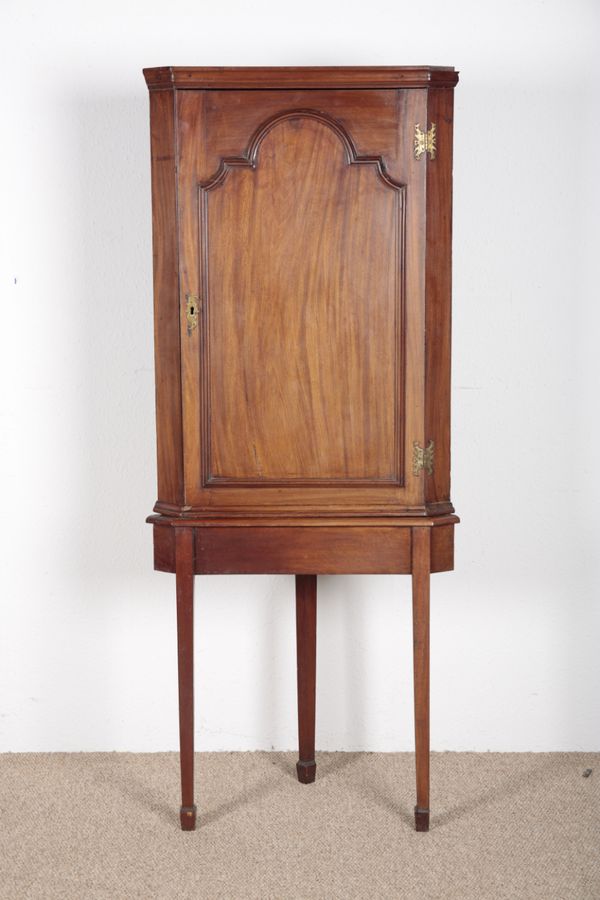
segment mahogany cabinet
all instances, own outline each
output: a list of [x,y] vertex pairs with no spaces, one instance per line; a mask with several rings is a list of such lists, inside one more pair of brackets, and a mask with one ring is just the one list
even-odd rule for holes
[[451,190],[454,69],[437,67],[283,68],[213,68],[169,67],[143,70],[150,92],[158,487],[153,524],[155,569],[176,574],[183,829],[195,828],[193,777],[193,575],[208,573],[287,573],[296,575],[299,747],[298,778],[307,784],[315,779],[315,684],[317,575],[325,573],[404,573],[412,575],[417,793],[416,828],[427,831],[429,819],[429,575],[453,569],[454,512],[450,497]]

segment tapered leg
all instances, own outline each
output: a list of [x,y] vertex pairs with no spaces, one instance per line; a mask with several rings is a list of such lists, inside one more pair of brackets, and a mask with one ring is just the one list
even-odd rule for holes
[[430,541],[431,529],[427,527],[414,527],[412,531],[412,562],[414,697],[416,766],[416,781],[417,801],[415,809],[415,826],[417,831],[429,831],[429,756],[430,752],[429,717],[429,686],[430,600]]
[[194,831],[196,822],[196,807],[194,803],[194,655],[193,636],[194,550],[194,533],[192,528],[176,527],[176,572],[177,618],[179,697],[180,754],[182,801],[180,812],[181,829]]
[[316,773],[315,750],[315,701],[316,679],[316,623],[317,575],[296,575],[296,615],[297,649],[298,715],[299,731],[299,760],[297,764],[298,781],[306,784],[314,782]]

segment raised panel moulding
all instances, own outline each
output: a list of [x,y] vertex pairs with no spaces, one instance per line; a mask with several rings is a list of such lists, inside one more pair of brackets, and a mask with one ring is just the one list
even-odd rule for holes
[[[349,135],[336,120],[312,109],[293,109],[265,121],[254,134],[243,157],[225,157],[211,179],[198,186],[201,280],[198,290],[203,300],[203,324],[201,336],[203,482],[204,486],[304,484],[403,484],[404,355],[404,186],[387,175],[381,157],[359,156]],[[256,359],[270,360],[262,369]]]

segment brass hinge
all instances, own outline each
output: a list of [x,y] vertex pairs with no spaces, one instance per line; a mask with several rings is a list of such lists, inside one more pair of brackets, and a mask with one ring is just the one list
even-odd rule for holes
[[196,295],[190,294],[186,294],[186,308],[187,330],[188,335],[191,336],[192,333],[196,328],[198,324],[198,310],[200,303],[199,299]]
[[424,153],[429,153],[431,160],[435,159],[436,153],[436,124],[432,122],[428,131],[424,132],[420,129],[420,124],[415,124],[414,146],[414,156],[418,161]]
[[425,449],[420,447],[418,441],[413,441],[413,475],[418,476],[421,470],[425,470],[428,475],[432,475],[434,470],[434,441],[430,440],[428,445]]

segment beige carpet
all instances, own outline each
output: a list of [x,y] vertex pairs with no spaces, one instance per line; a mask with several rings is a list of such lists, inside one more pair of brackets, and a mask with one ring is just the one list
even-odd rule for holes
[[181,833],[178,821],[178,758],[176,754],[5,754],[0,757],[0,897],[4,900],[59,898],[66,900],[182,898],[259,898],[263,900],[358,898],[413,898],[587,900],[600,899],[600,754],[485,754],[445,753],[432,755],[432,822],[428,835],[413,832],[413,758],[410,754],[320,753],[316,784],[305,786],[295,781],[295,753],[208,753],[197,755],[199,826],[196,832]]

